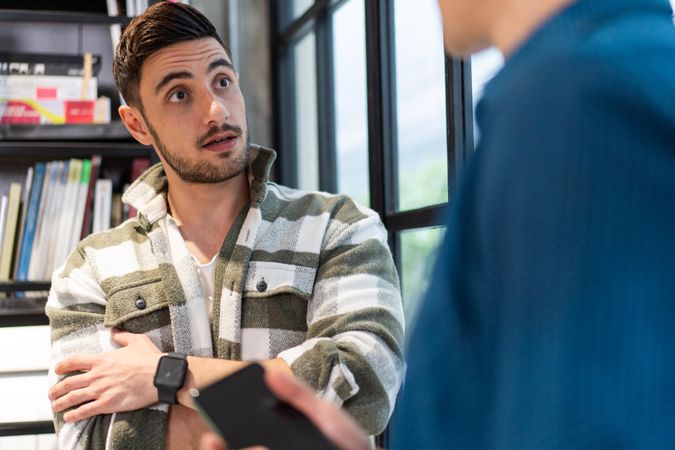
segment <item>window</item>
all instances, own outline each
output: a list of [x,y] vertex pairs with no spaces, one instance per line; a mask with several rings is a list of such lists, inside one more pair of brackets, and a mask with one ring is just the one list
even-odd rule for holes
[[294,58],[296,119],[295,124],[297,140],[296,144],[298,155],[297,161],[298,187],[307,190],[315,190],[319,188],[318,144],[317,129],[317,100],[315,62],[316,47],[314,34],[310,33],[303,37],[294,47]]
[[435,0],[316,0],[278,0],[273,3],[276,84],[279,169],[280,181],[288,186],[347,194],[378,212],[389,232],[389,241],[400,274],[407,323],[411,324],[423,293],[436,249],[444,233],[444,211],[452,193],[453,184],[467,157],[473,151],[472,86],[469,61],[447,58],[444,52],[440,15]]
[[398,145],[397,180],[398,210],[409,210],[446,202],[448,197],[447,159],[445,63],[441,22],[438,16],[436,0],[396,0],[394,13],[396,94],[396,140]]
[[337,192],[348,194],[360,203],[366,205],[370,205],[368,174],[368,141],[365,28],[365,13],[364,0],[351,0],[336,10],[332,17],[332,39],[334,44],[333,55],[335,101],[335,136],[337,171]]
[[[485,86],[497,73],[503,65],[503,57],[497,48],[491,48],[472,55],[471,59],[473,111],[475,115],[475,110],[478,103],[482,97]],[[478,142],[480,135],[481,134],[474,119],[474,144]]]

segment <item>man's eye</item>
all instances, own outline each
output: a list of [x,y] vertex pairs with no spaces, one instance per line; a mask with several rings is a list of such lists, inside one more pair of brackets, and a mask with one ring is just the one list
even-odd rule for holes
[[172,102],[181,102],[185,100],[187,98],[187,94],[183,91],[176,91],[169,97],[169,101]]
[[225,88],[229,87],[230,83],[231,83],[229,79],[227,78],[221,78],[218,82],[218,86],[221,88]]

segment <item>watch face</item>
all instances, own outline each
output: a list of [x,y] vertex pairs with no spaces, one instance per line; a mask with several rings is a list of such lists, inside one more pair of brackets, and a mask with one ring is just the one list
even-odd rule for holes
[[182,387],[187,364],[185,360],[169,357],[161,357],[155,380],[155,384],[160,387],[174,389],[178,389]]

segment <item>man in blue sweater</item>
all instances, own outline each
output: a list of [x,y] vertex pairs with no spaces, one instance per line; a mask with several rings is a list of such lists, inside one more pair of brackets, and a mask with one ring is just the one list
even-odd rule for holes
[[[675,32],[669,0],[439,0],[444,20],[446,50],[455,54],[466,54],[494,45],[505,54],[506,66],[488,86],[476,113],[482,139],[465,173],[450,210],[448,232],[409,346],[407,378],[393,429],[393,449],[524,449],[675,448],[675,153]],[[312,413],[312,397],[281,375],[270,374],[270,387],[311,416],[343,448],[356,448],[358,433],[335,412]]]
[[[488,86],[476,115],[483,137],[452,205],[447,236],[408,350],[408,373],[394,433],[396,448],[562,449],[567,448],[675,448],[675,139],[675,29],[668,0],[518,0],[472,1],[440,0],[441,9],[459,9],[464,4],[466,11],[445,11],[446,45],[449,51],[473,51],[493,43],[506,55],[506,66]],[[463,31],[482,18],[487,25],[473,34]]]

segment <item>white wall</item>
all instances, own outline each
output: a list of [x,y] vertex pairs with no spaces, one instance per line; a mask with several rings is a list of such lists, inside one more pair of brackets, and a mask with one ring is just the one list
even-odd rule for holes
[[[52,419],[50,404],[47,396],[48,386],[47,377],[50,355],[49,326],[35,326],[30,327],[0,328],[0,423],[13,422],[44,421]],[[17,450],[32,449],[41,450],[57,448],[54,435],[43,435],[39,436],[0,437],[0,450]]]

